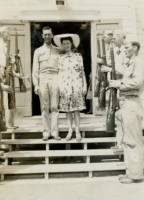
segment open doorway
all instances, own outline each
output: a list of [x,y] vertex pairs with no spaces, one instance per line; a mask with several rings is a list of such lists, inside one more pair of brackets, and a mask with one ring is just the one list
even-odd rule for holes
[[[31,51],[31,55],[33,59],[33,54],[35,49],[41,46],[43,42],[42,40],[41,33],[42,27],[46,26],[50,26],[52,28],[53,32],[54,35],[58,34],[67,33],[74,33],[79,34],[81,42],[80,41],[80,45],[78,48],[79,51],[82,55],[83,56],[84,68],[86,76],[87,83],[89,86],[89,78],[91,71],[91,35],[90,22],[33,22],[35,23],[31,23]],[[40,115],[40,104],[38,96],[34,94],[34,89],[32,86],[32,115]],[[90,111],[91,103],[92,100],[87,100],[87,97],[86,100],[86,110],[82,111],[86,113]],[[37,27],[37,31],[35,30]]]

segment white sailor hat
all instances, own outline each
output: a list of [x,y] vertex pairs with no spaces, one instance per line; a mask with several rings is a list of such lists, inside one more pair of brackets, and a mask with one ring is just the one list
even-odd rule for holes
[[67,34],[62,34],[54,36],[53,41],[54,39],[54,43],[59,47],[61,47],[61,39],[64,38],[70,38],[68,37],[72,38],[72,40],[75,48],[76,47],[77,48],[79,46],[80,42],[80,38],[78,34],[74,34],[66,33]]

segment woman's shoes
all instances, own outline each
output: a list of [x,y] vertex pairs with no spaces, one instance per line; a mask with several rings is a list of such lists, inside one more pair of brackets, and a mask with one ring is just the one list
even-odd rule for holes
[[[80,142],[82,138],[81,135],[80,131],[78,130],[75,131],[76,135],[76,141],[79,142]],[[65,139],[68,141],[72,139],[72,135],[73,131],[71,130],[70,129]]]
[[72,135],[73,131],[71,130],[70,130],[67,135],[65,139],[68,141],[72,139]]
[[81,139],[81,135],[79,131],[76,131],[76,141],[79,142],[80,142],[82,138]]

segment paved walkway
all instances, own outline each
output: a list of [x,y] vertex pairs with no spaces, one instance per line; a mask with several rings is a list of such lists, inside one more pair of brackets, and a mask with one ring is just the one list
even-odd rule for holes
[[117,179],[118,178],[107,178],[105,179],[89,181],[85,181],[81,180],[77,181],[68,181],[45,183],[42,181],[34,181],[28,182],[17,181],[6,183],[1,183],[0,186],[0,200],[144,200],[144,183],[140,183],[127,185],[120,184]]

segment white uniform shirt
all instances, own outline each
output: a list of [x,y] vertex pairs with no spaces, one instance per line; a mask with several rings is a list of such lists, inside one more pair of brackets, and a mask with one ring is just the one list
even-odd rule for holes
[[134,95],[139,96],[140,96],[141,90],[143,88],[144,80],[144,64],[142,60],[137,56],[135,56],[135,57],[129,60],[128,64],[125,64],[124,67],[123,77],[121,87],[120,86],[120,91],[121,95],[128,96]]
[[58,73],[58,66],[59,52],[56,48],[52,46],[48,46],[45,44],[39,48],[35,50],[33,62],[33,74],[32,72],[33,83],[35,87],[38,86],[39,82],[39,75],[42,74],[47,74],[52,75]]

